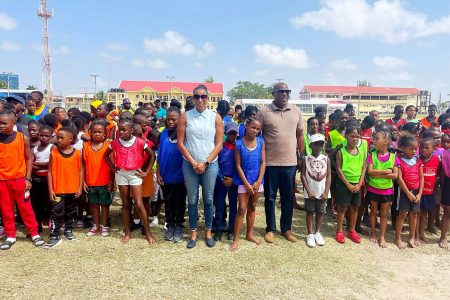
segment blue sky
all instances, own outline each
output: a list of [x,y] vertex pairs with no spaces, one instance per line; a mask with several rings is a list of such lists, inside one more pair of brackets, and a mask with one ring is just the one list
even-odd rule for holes
[[[160,1],[79,0],[75,1],[49,0],[49,8],[54,10],[55,16],[50,21],[49,30],[53,69],[53,86],[56,93],[65,95],[78,92],[93,91],[94,85],[90,74],[99,74],[98,89],[106,90],[110,87],[109,62],[112,61],[111,87],[116,87],[120,80],[146,80],[165,81],[167,76],[176,76],[175,81],[201,81],[210,75],[218,82],[224,83],[225,90],[232,88],[238,80],[247,80],[270,84],[282,77],[295,93],[292,97],[297,99],[298,92],[305,84],[324,85],[355,85],[357,80],[367,80],[377,86],[415,87],[432,91],[433,101],[437,101],[440,91],[444,100],[450,99],[450,62],[448,51],[450,44],[450,1],[441,0],[425,1],[352,0],[242,1],[235,0],[209,1],[192,0]],[[33,84],[41,87],[41,20],[36,16],[39,0],[0,0],[0,72],[13,72],[20,75],[21,87]]]

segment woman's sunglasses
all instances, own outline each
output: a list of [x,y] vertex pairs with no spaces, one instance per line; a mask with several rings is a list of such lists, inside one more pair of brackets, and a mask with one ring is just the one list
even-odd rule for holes
[[205,100],[208,98],[208,95],[202,95],[194,94],[193,97],[193,99],[198,100],[200,99]]

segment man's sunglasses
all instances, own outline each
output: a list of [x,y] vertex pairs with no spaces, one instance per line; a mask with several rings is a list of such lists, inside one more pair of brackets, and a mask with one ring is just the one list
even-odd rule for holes
[[193,97],[193,99],[198,100],[200,99],[205,100],[208,98],[208,95],[202,95],[194,94]]
[[291,90],[275,90],[274,92],[281,94],[285,93],[289,95],[291,92]]

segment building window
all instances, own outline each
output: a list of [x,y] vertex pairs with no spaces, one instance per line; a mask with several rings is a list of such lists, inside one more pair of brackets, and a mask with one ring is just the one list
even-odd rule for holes
[[136,98],[137,99],[139,99],[139,95],[137,93]]

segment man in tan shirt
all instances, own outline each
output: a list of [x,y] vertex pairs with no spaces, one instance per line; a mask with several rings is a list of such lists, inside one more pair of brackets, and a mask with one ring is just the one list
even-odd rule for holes
[[265,240],[269,243],[273,242],[276,230],[275,207],[276,197],[278,189],[280,190],[281,204],[281,212],[280,227],[283,237],[292,242],[297,241],[291,230],[293,210],[294,184],[297,167],[297,150],[302,154],[304,149],[303,126],[302,113],[298,107],[288,103],[288,101],[291,91],[285,83],[280,82],[273,87],[272,94],[274,98],[273,102],[269,105],[265,107],[258,113],[258,117],[261,121],[266,150],[266,168],[264,180],[265,207],[266,221],[266,229]]

